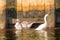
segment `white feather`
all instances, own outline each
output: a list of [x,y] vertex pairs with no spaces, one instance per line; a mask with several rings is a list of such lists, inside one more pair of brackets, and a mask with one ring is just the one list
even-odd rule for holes
[[28,23],[27,28],[30,28],[34,22],[33,22],[29,24]]

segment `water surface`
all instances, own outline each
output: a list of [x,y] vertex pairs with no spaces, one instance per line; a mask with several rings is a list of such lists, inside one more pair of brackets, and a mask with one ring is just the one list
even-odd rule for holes
[[0,30],[0,40],[47,40],[45,39],[50,40],[54,40],[55,36],[54,38],[54,33],[49,32],[48,31],[47,36],[46,38],[44,33],[46,32],[42,32],[41,34],[41,31],[36,31],[33,29],[25,29],[21,31],[20,30],[10,29],[6,29],[4,30]]

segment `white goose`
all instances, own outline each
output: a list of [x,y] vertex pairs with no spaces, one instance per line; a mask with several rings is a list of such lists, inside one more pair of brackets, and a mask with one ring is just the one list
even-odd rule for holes
[[44,34],[45,40],[48,40],[47,36],[47,32],[48,31],[42,30],[48,26],[48,24],[46,20],[46,19],[49,14],[46,14],[44,17],[44,21],[46,21],[37,28],[34,30],[41,30],[39,31],[44,32],[45,36]]
[[21,24],[19,19],[16,19],[15,29],[16,28],[18,30],[22,30],[22,24]]
[[39,26],[39,27],[34,30],[41,30],[47,27],[48,25],[47,21],[46,20],[46,19],[48,15],[47,13],[44,17],[44,23],[40,25]]

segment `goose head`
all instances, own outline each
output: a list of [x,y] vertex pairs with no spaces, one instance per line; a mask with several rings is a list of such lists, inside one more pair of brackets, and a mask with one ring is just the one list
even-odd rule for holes
[[45,16],[47,17],[49,14],[48,12]]
[[20,22],[20,20],[18,19],[16,19],[16,22]]

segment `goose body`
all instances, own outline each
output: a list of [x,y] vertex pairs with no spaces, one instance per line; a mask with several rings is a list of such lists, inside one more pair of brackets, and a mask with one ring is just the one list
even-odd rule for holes
[[44,17],[44,23],[40,25],[39,24],[39,28],[38,26],[35,30],[41,30],[47,27],[48,24],[47,23],[46,19],[48,15],[47,13]]
[[27,29],[28,22],[26,21],[24,21],[21,23],[23,28],[26,29]]
[[17,21],[15,25],[15,29],[20,30],[22,30],[22,26],[19,20],[20,19],[15,20]]
[[34,22],[30,23],[27,25],[27,28],[30,28]]
[[38,25],[40,26],[34,30],[41,30],[45,28],[46,26],[47,28],[47,24],[43,23],[45,24]]
[[33,22],[31,23],[28,22],[28,21],[24,21],[21,23],[23,28],[26,29],[30,28],[32,26]]

